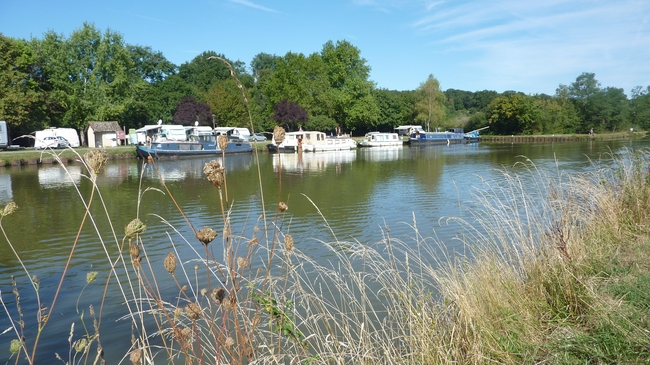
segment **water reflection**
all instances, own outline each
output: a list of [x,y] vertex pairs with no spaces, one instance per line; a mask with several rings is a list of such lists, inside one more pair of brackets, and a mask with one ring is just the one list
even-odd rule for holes
[[65,166],[55,165],[57,166],[41,167],[38,170],[38,179],[42,188],[58,188],[75,185],[80,183],[82,178],[82,169],[80,165],[73,165]]
[[11,175],[2,173],[0,173],[0,205],[4,205],[13,200],[13,196],[12,185]]
[[345,151],[331,151],[311,153],[305,152],[289,154],[273,154],[273,167],[275,172],[283,171],[295,173],[299,175],[306,173],[321,173],[327,170],[328,166],[333,167],[340,173],[340,169],[341,165],[353,163],[357,157],[357,150],[349,150]]
[[[292,234],[297,249],[319,260],[333,260],[332,252],[324,248],[323,242],[359,242],[373,245],[388,236],[408,244],[431,241],[432,236],[446,244],[441,250],[458,251],[464,249],[457,238],[463,231],[444,217],[467,216],[467,204],[473,202],[471,190],[501,177],[498,170],[512,167],[530,157],[539,168],[553,170],[559,165],[567,173],[583,171],[608,154],[626,154],[627,142],[614,143],[566,144],[483,144],[384,149],[276,155],[259,154],[259,166],[254,155],[228,155],[225,162],[228,174],[229,214],[233,230],[245,246],[249,237],[273,237],[274,231],[265,232],[262,218],[262,193],[267,213],[276,211],[278,199],[288,203],[289,210],[269,226]],[[223,163],[220,156],[208,158],[157,161],[153,164],[134,160],[109,162],[97,179],[106,209],[96,199],[91,208],[92,216],[81,225],[86,209],[78,194],[88,199],[92,186],[81,165],[68,165],[69,176],[61,166],[29,166],[0,170],[0,205],[14,199],[21,210],[5,220],[7,234],[32,274],[41,278],[42,296],[49,297],[56,286],[77,232],[81,233],[57,312],[60,323],[51,322],[43,338],[43,356],[66,347],[70,324],[79,316],[73,311],[87,271],[98,271],[102,282],[110,272],[99,241],[105,241],[113,258],[117,255],[125,226],[137,215],[148,226],[142,237],[152,261],[160,264],[174,241],[181,258],[193,258],[193,248],[203,249],[193,238],[187,222],[171,199],[177,202],[190,222],[197,228],[223,226],[218,190],[204,178],[203,165],[214,158]],[[10,276],[15,275],[21,288],[24,313],[35,313],[37,304],[29,290],[28,279],[6,242],[0,242],[0,275],[7,279],[0,282],[4,301],[12,301]],[[106,322],[125,329],[102,334],[109,356],[122,355],[121,347],[131,345],[128,338],[119,346],[121,334],[130,332],[130,323],[114,321],[125,312],[118,293],[111,291],[107,295],[116,302],[106,305]],[[80,308],[102,297],[103,285],[94,285],[87,288]],[[215,241],[211,246],[218,261],[221,245]],[[0,358],[8,358],[8,346],[0,347]],[[5,316],[0,318],[2,329],[9,326]],[[148,187],[159,188],[140,195]],[[161,189],[161,177],[168,189]],[[187,261],[190,271],[195,263]],[[186,237],[191,242],[187,244],[180,237]]]
[[378,162],[385,161],[393,161],[399,159],[403,155],[405,147],[399,146],[390,146],[392,147],[370,148],[362,148],[358,150],[359,157],[364,159],[368,161]]

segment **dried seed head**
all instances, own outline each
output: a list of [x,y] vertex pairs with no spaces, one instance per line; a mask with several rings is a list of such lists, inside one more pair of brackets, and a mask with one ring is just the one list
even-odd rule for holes
[[183,339],[187,339],[191,337],[192,331],[189,327],[184,327],[181,331],[181,335]]
[[259,243],[259,239],[257,238],[253,238],[253,239],[249,241],[248,245],[249,247]]
[[93,272],[88,272],[86,276],[86,281],[87,283],[91,283],[95,281],[97,277],[98,273],[97,271],[91,271]]
[[188,317],[193,321],[196,321],[199,317],[201,313],[201,309],[199,305],[193,302],[190,302],[185,308],[185,312]]
[[125,228],[125,232],[126,238],[131,239],[135,237],[137,235],[142,233],[146,230],[146,226],[140,219],[136,218],[135,217]]
[[18,208],[18,207],[15,202],[11,202],[7,204],[2,211],[1,215],[4,217],[12,214],[16,212]]
[[221,167],[219,161],[213,160],[204,165],[204,172],[210,182],[215,186],[220,189],[221,189],[224,179],[224,169]]
[[212,229],[211,228],[205,227],[197,232],[196,235],[197,239],[205,245],[207,245],[211,242],[217,237],[218,233]]
[[206,295],[208,291],[207,288],[202,288],[200,291],[201,296],[205,296]]
[[13,355],[14,354],[18,353],[21,349],[24,343],[21,341],[17,339],[12,339],[10,345],[10,351]]
[[95,174],[98,174],[103,171],[105,165],[108,159],[108,153],[103,149],[95,149],[89,151],[84,154],[83,158],[91,172]]
[[285,131],[283,127],[279,126],[275,126],[273,133],[273,138],[275,141],[276,145],[278,145],[282,143],[284,141],[285,137]]
[[283,202],[279,202],[278,205],[278,211],[281,212],[285,212],[288,208],[287,204]]
[[167,271],[172,275],[174,275],[177,263],[176,258],[173,252],[169,252],[165,258],[164,261],[164,266]]
[[37,291],[39,289],[40,285],[40,279],[35,275],[33,275],[32,280],[33,283]]
[[140,250],[138,244],[131,243],[130,246],[129,250],[132,260],[136,260],[138,259],[140,254]]
[[84,337],[82,337],[82,338],[74,342],[74,347],[76,352],[78,353],[82,353],[86,349],[87,343],[87,339]]
[[212,296],[217,305],[221,305],[223,302],[225,298],[226,292],[224,288],[220,288],[216,289],[213,289],[212,294]]
[[241,269],[246,268],[248,265],[248,261],[243,257],[238,257],[237,260],[238,267]]
[[174,319],[178,319],[182,313],[183,310],[179,307],[176,307],[174,311]]
[[233,338],[231,337],[227,337],[225,341],[225,345],[228,347],[229,347],[233,346],[235,342]]
[[138,348],[133,350],[130,355],[129,358],[133,365],[141,365],[142,363],[142,350]]
[[286,236],[285,234],[284,241],[285,249],[289,252],[293,249],[294,243],[293,239],[291,235],[287,234]]
[[259,227],[260,226],[256,225],[254,227],[254,235],[258,233],[259,229]]
[[217,141],[219,148],[222,152],[225,152],[228,146],[228,140],[227,136],[223,135],[219,135],[221,136],[218,136]]
[[261,317],[257,314],[255,314],[252,320],[252,328],[258,327],[257,326],[261,320]]

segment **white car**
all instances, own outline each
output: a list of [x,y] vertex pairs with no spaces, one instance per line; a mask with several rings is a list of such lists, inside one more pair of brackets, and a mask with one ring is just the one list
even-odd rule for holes
[[45,149],[46,148],[66,148],[70,146],[69,142],[64,138],[60,136],[48,136],[43,139],[43,142],[41,148]]

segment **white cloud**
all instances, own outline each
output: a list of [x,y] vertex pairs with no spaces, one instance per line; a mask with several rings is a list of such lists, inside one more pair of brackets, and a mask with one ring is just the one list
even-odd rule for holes
[[280,12],[274,9],[268,8],[258,4],[245,0],[228,0],[231,2],[236,3],[242,5],[260,10],[267,11],[267,12],[280,13]]

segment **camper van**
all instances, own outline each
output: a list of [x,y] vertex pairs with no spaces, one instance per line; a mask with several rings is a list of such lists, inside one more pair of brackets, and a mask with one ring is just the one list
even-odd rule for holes
[[0,121],[0,149],[4,149],[8,148],[11,144],[10,135],[7,123],[6,121]]
[[44,129],[45,130],[35,132],[35,138],[34,149],[46,148],[48,146],[45,142],[45,137],[62,137],[66,139],[71,147],[79,147],[80,145],[79,136],[76,130],[72,128],[56,128],[52,128]]
[[250,132],[247,128],[227,127],[218,127],[214,129],[217,135],[227,135],[229,140],[245,141],[249,141],[250,137]]

